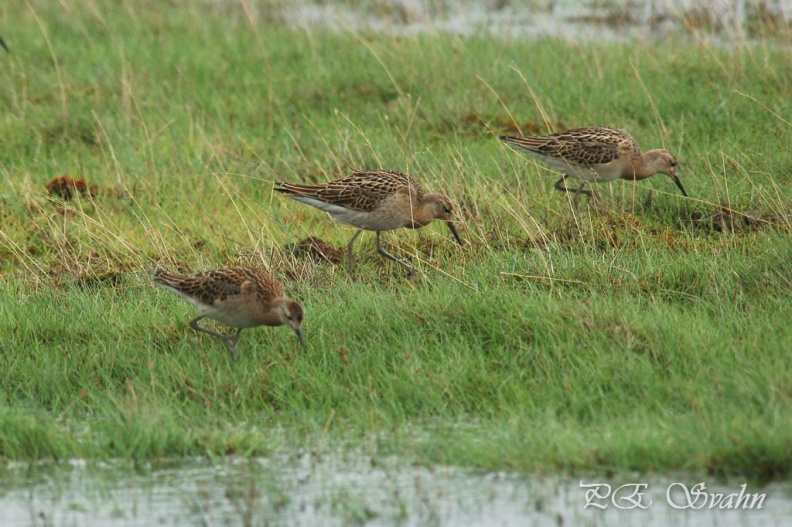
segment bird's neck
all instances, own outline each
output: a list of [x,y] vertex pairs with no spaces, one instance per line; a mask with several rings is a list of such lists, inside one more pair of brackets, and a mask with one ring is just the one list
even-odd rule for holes
[[276,326],[283,325],[284,323],[281,317],[280,310],[281,305],[285,302],[285,299],[279,299],[274,301],[270,304],[269,309],[267,309],[261,313],[259,319],[261,325],[268,326]]
[[416,229],[421,228],[429,224],[435,219],[434,208],[434,203],[431,198],[432,195],[427,195],[423,202],[416,205],[411,212],[411,217],[412,223],[407,227]]
[[628,179],[639,180],[651,177],[659,172],[662,167],[662,161],[660,155],[659,157],[660,150],[651,150],[637,158],[637,162],[633,164],[633,171]]

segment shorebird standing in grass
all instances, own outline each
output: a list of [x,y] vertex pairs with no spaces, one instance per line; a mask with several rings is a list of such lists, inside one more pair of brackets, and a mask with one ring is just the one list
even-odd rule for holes
[[380,232],[404,227],[418,229],[437,219],[444,220],[457,242],[463,245],[452,219],[453,207],[451,202],[446,196],[439,194],[428,194],[408,175],[393,171],[377,170],[364,170],[325,184],[305,185],[282,183],[274,190],[288,195],[294,199],[321,209],[334,218],[359,228],[348,244],[348,272],[353,276],[353,245],[363,230],[377,232],[377,250],[379,254],[405,267],[410,277],[416,269],[386,251],[381,247]]
[[[260,269],[248,268],[227,267],[198,274],[185,276],[159,272],[155,273],[155,282],[185,298],[197,308],[199,316],[188,322],[194,329],[220,338],[231,352],[233,360],[237,359],[237,344],[242,330],[262,325],[269,326],[287,325],[293,329],[304,350],[306,345],[300,328],[304,318],[304,312],[300,304],[284,297],[284,293],[281,283],[269,272]],[[205,317],[211,318],[238,329],[231,339],[228,334],[221,334],[201,326],[197,322]]]
[[[518,151],[525,151],[565,174],[554,186],[558,190],[569,192],[575,191],[574,201],[576,206],[580,194],[597,197],[592,191],[582,189],[586,183],[603,182],[619,179],[640,180],[662,173],[669,176],[687,198],[687,194],[677,175],[677,161],[671,153],[663,149],[651,150],[643,154],[635,140],[624,130],[601,127],[584,127],[543,136],[525,137],[511,137],[503,136],[499,138]],[[575,189],[566,188],[565,179],[573,177],[580,181],[579,187]]]

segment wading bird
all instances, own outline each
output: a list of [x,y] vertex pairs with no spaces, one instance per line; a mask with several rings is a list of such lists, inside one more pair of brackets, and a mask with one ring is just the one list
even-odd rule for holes
[[446,196],[439,194],[428,194],[408,175],[393,171],[375,170],[364,170],[325,184],[305,185],[282,183],[274,189],[302,202],[321,209],[336,219],[359,228],[348,244],[348,272],[353,276],[353,245],[363,230],[377,232],[377,250],[379,254],[405,267],[410,277],[416,269],[386,251],[381,247],[380,232],[404,227],[418,229],[437,219],[444,220],[457,242],[463,245],[453,222],[453,206]]
[[[284,293],[281,283],[268,271],[252,268],[227,267],[194,275],[177,275],[160,272],[155,273],[155,282],[185,298],[197,308],[199,316],[189,322],[190,326],[194,329],[220,338],[231,352],[233,360],[237,359],[236,347],[242,330],[258,326],[274,326],[287,325],[294,330],[304,350],[306,346],[301,330],[301,325],[304,319],[304,312],[300,304],[284,297]],[[221,334],[201,326],[197,322],[205,317],[209,317],[238,330],[231,339],[228,334]]]
[[[503,136],[499,138],[516,150],[526,152],[565,174],[553,187],[559,190],[568,192],[575,191],[574,201],[576,205],[580,194],[597,197],[592,191],[582,189],[586,183],[605,182],[617,179],[640,180],[662,173],[670,177],[685,197],[687,194],[677,175],[677,161],[671,153],[663,149],[651,150],[643,154],[634,138],[624,130],[601,127],[584,127],[543,136],[513,137]],[[580,186],[575,189],[566,188],[565,180],[570,177],[580,180]]]

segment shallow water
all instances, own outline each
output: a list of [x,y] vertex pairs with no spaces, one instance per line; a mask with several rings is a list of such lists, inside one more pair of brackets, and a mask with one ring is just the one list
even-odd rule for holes
[[305,28],[320,27],[335,29],[406,35],[437,31],[461,35],[481,33],[506,37],[554,37],[572,40],[660,40],[684,32],[702,30],[721,40],[742,40],[774,34],[767,28],[774,27],[782,33],[787,32],[792,20],[792,0],[577,0],[545,1],[499,0],[385,0],[353,4],[305,1],[292,2],[271,15],[292,26]]
[[[327,455],[303,454],[246,461],[232,459],[216,464],[197,461],[179,465],[156,467],[113,463],[11,464],[0,470],[0,526],[266,525],[477,526],[509,526],[608,525],[783,526],[792,518],[792,484],[778,483],[762,487],[748,482],[746,492],[766,494],[760,510],[676,510],[667,503],[666,490],[675,481],[692,487],[704,480],[708,491],[727,493],[739,492],[742,482],[719,483],[699,478],[682,477],[666,480],[638,478],[630,482],[650,484],[641,502],[647,509],[619,510],[611,500],[594,500],[608,508],[585,507],[587,489],[580,488],[580,479],[530,478],[504,473],[475,473],[455,468],[425,468],[355,453]],[[628,506],[632,490],[622,491],[615,503]],[[685,505],[685,494],[678,485],[672,499],[679,505]],[[584,483],[601,482],[596,478],[583,478]],[[628,481],[609,482],[613,488]]]

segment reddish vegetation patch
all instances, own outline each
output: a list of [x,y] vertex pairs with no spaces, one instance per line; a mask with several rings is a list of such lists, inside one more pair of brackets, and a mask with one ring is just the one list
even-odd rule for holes
[[[469,112],[461,115],[458,123],[455,123],[455,132],[479,133],[483,128],[486,133],[494,135],[544,135],[556,131],[560,131],[565,129],[564,124],[559,121],[547,123],[530,120],[520,123],[514,120],[512,116],[502,115],[483,115],[473,112]],[[548,123],[550,127],[548,130]]]
[[46,187],[50,195],[56,195],[62,199],[69,201],[78,193],[84,197],[93,196],[97,194],[98,190],[98,185],[90,185],[83,179],[75,179],[65,175],[56,177],[47,184]]
[[725,206],[716,206],[715,212],[711,213],[703,213],[699,211],[694,211],[690,216],[690,220],[693,226],[700,229],[709,230],[719,232],[728,232],[735,233],[741,231],[752,229],[756,229],[768,226],[777,226],[782,223],[779,219],[750,210],[738,211]]
[[349,364],[348,355],[349,357],[349,350],[343,347],[339,349],[339,355],[342,361],[345,366]]
[[298,242],[295,253],[301,256],[310,258],[318,262],[326,261],[335,264],[343,262],[344,258],[344,251],[333,247],[326,242],[316,237],[310,237]]
[[[516,135],[543,135],[550,133],[545,125],[531,120],[525,121],[524,123],[520,124],[511,119],[505,120],[502,119],[498,124],[507,134]],[[560,123],[555,123],[558,125],[555,130],[562,130],[564,126],[560,126]]]

